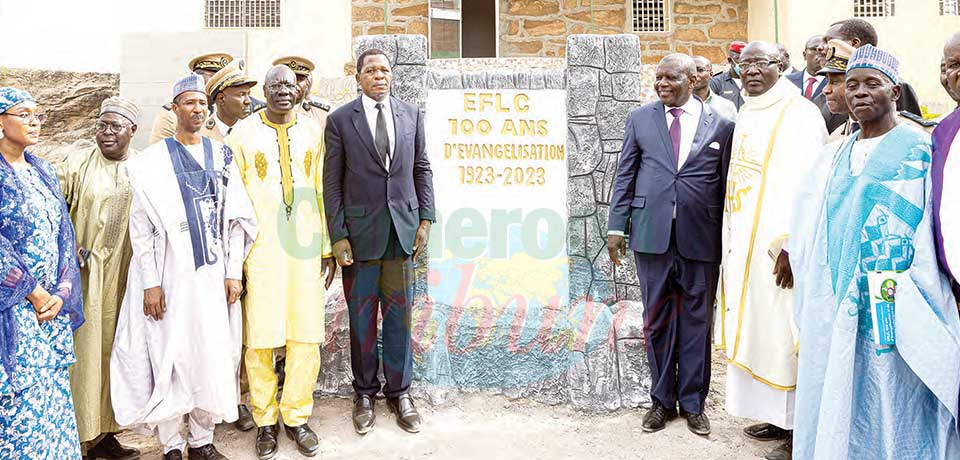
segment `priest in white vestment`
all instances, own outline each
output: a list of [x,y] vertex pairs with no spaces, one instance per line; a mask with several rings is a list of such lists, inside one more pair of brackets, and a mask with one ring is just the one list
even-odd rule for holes
[[[202,77],[192,75],[178,81],[174,88],[174,109],[178,117],[177,135],[152,145],[128,165],[133,193],[130,215],[130,236],[133,252],[126,293],[121,308],[111,362],[112,400],[119,425],[147,428],[157,435],[163,447],[164,459],[182,459],[185,446],[190,459],[225,460],[212,444],[215,423],[237,419],[237,375],[240,357],[241,313],[239,302],[243,262],[256,236],[256,219],[228,146],[198,135],[208,112]],[[190,434],[185,440],[180,432],[186,415]]]
[[789,458],[795,387],[797,380],[797,334],[793,319],[792,278],[786,247],[793,218],[793,206],[806,173],[818,162],[827,135],[824,121],[817,107],[803,97],[789,81],[779,78],[779,52],[774,44],[754,41],[744,49],[740,60],[744,103],[739,112],[729,167],[723,231],[723,258],[718,306],[716,341],[725,352],[728,362],[726,410],[733,415],[765,422],[745,428],[746,435],[759,440],[787,440],[768,454],[767,459]]

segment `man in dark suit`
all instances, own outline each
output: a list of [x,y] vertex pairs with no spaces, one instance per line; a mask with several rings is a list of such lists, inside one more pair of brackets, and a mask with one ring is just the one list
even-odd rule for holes
[[648,360],[652,375],[651,393],[654,407],[644,416],[642,430],[649,432],[661,431],[669,419],[677,416],[677,402],[691,432],[708,435],[711,427],[704,411],[710,380],[712,318],[721,258],[721,222],[734,124],[691,95],[697,79],[693,58],[682,54],[673,54],[664,58],[657,67],[655,87],[660,99],[631,112],[626,123],[625,137],[612,192],[608,226],[608,253],[615,265],[619,266],[627,248],[625,234],[629,234],[629,248],[633,250],[644,303],[644,330]]
[[716,94],[734,103],[738,111],[744,101],[741,95],[742,85],[740,78],[739,60],[741,51],[747,44],[738,40],[730,44],[729,48],[728,59],[729,69],[711,78],[709,85],[711,90]]
[[817,74],[823,66],[823,56],[821,52],[823,41],[822,36],[816,35],[809,38],[806,44],[802,55],[806,63],[804,70],[795,72],[786,76],[786,78],[799,88],[802,94],[809,100],[813,100],[820,95],[827,82],[826,77]]
[[[343,285],[348,305],[353,383],[356,394],[353,415],[354,428],[360,435],[369,432],[375,423],[374,400],[381,388],[400,427],[409,432],[419,432],[421,419],[408,392],[412,378],[411,315],[414,276],[413,263],[426,247],[431,224],[435,219],[432,173],[425,148],[424,119],[418,108],[390,96],[391,65],[383,51],[372,49],[362,53],[357,60],[357,79],[364,94],[329,115],[325,131],[326,153],[323,174],[324,206],[335,258],[343,269]],[[383,315],[382,349],[385,386],[378,379],[377,325],[378,311]]]

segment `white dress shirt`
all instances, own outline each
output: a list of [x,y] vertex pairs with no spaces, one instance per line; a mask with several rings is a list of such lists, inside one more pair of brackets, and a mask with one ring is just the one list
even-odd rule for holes
[[[395,136],[394,121],[390,104],[389,94],[384,101],[382,109],[386,119],[386,123],[389,140],[389,155],[387,155],[385,167],[389,170],[391,159],[395,150]],[[364,94],[361,98],[362,103],[367,122],[371,132],[371,136],[376,146],[376,128],[378,113],[376,106],[377,102]]]
[[[702,112],[702,102],[695,97],[691,96],[687,103],[680,107],[683,111],[679,118],[681,131],[681,136],[678,165],[678,170],[683,166],[689,156],[693,141]],[[674,116],[669,111],[675,107],[664,107],[667,128],[669,133],[669,129],[674,120]]]
[[225,137],[231,132],[231,127],[224,122],[220,119],[219,114],[214,115],[215,124],[217,128],[221,135],[221,136]]

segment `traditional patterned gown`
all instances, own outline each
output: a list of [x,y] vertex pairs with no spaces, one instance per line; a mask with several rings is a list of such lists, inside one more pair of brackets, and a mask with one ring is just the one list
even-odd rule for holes
[[[0,167],[0,277],[0,303],[4,304],[0,317],[0,340],[6,342],[0,349],[6,349],[10,340],[15,341],[12,366],[0,365],[0,459],[79,459],[81,455],[71,394],[68,368],[74,361],[72,325],[82,323],[82,315],[75,311],[81,302],[69,292],[79,290],[72,229],[66,216],[53,168],[44,161],[28,156],[31,166],[11,168],[4,160]],[[34,289],[32,281],[66,300],[65,307],[53,320],[40,324],[33,306],[24,296]]]

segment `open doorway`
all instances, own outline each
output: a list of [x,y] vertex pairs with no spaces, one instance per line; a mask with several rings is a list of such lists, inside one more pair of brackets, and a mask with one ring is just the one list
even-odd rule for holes
[[430,58],[478,58],[497,57],[498,53],[497,27],[498,23],[498,0],[470,0],[465,2],[460,0],[430,0]]

